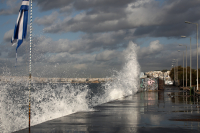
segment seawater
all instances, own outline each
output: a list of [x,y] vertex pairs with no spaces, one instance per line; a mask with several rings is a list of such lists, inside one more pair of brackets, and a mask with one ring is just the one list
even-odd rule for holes
[[[32,83],[31,94],[31,125],[35,125],[49,120],[71,114],[75,112],[82,111],[93,111],[92,107],[97,105],[111,101],[119,98],[125,96],[133,94],[137,92],[139,79],[140,67],[137,61],[137,55],[136,51],[137,47],[135,43],[129,42],[128,48],[124,51],[125,63],[124,67],[114,76],[112,76],[113,80],[102,84],[58,84],[48,83],[44,84]],[[15,79],[15,82],[5,83],[0,82],[0,132],[6,133],[16,131],[28,127],[28,98],[29,94],[28,87],[28,80]],[[6,78],[6,75],[3,77]]]

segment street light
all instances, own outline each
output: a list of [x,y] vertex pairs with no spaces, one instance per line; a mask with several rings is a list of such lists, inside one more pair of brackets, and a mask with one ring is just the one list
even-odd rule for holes
[[[175,66],[173,60],[172,62],[172,69],[173,67],[174,66]],[[174,72],[175,74],[175,67],[174,68]],[[175,75],[174,74],[174,79],[175,79]]]
[[192,24],[192,22],[186,21],[185,22],[185,23]]
[[[192,63],[191,62],[192,62],[191,57],[191,37],[181,36],[183,38],[190,38],[190,83],[190,87],[192,87],[192,75],[191,71],[192,67]],[[187,72],[187,63],[186,65],[186,70]],[[187,62],[187,58],[186,59],[186,64]],[[187,52],[185,53],[187,54]],[[187,55],[185,56],[187,57]],[[186,49],[187,51],[187,48]],[[188,73],[186,73],[186,74],[187,74]],[[186,85],[187,85],[187,84],[186,83]]]
[[177,74],[176,79],[178,83],[178,58],[176,59],[172,59],[176,61],[177,65]]
[[[178,46],[186,46],[186,88],[187,86],[187,45],[178,44],[180,45]],[[184,60],[184,58],[182,59]],[[185,61],[183,61],[183,62],[184,62]]]
[[175,81],[175,65],[173,61],[172,64],[172,68],[174,65],[174,83]]
[[172,62],[174,66],[174,85],[175,83],[175,66],[176,60],[174,58]]
[[[179,80],[178,77],[179,79],[178,74],[178,57],[177,60],[177,85]],[[179,52],[180,52],[180,50],[176,50]]]
[[[183,53],[183,89],[184,87],[184,51]],[[177,51],[180,52],[180,50]],[[180,44],[179,45],[180,47]]]
[[175,75],[175,64],[176,66],[175,62],[176,62],[174,58],[172,61],[173,64],[174,62],[174,85],[175,83],[176,78]]
[[198,90],[198,23],[194,23],[187,21],[185,21],[185,23],[190,24],[196,24],[197,28],[197,92]]

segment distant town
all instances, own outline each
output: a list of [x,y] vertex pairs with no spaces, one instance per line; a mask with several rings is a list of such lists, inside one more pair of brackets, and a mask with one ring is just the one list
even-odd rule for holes
[[[32,77],[32,82],[39,83],[98,83],[107,82],[112,80],[112,78],[44,78],[36,77]],[[3,82],[13,82],[28,81],[28,76],[16,77],[18,76],[0,76],[0,81]]]
[[[113,80],[113,78],[46,78],[36,77],[32,77],[32,82],[37,83],[100,83],[107,82]],[[162,79],[164,78],[165,83],[166,82],[171,81],[171,78],[169,76],[170,71],[164,72],[164,73],[160,71],[150,71],[148,72],[141,72],[140,77],[140,78],[144,78],[148,76],[153,77],[158,77]],[[28,76],[16,77],[18,76],[0,76],[0,81],[3,82],[13,82],[28,81]]]
[[164,80],[166,85],[167,84],[170,82],[171,82],[172,79],[171,79],[169,75],[170,73],[170,71],[163,72],[161,71],[151,71],[147,72],[141,72],[140,77],[141,78],[146,78],[147,76],[156,78],[160,77],[159,78]]

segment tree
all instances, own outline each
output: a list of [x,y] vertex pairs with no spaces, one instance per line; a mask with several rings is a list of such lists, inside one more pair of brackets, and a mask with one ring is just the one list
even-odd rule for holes
[[[183,67],[179,66],[178,67],[178,78],[182,83],[183,79]],[[196,70],[194,69],[191,70],[192,72],[192,85],[196,85],[197,84],[196,79]],[[187,86],[189,86],[190,85],[190,67],[187,67]],[[174,67],[170,70],[170,74],[169,75],[171,79],[174,79]],[[184,84],[186,84],[185,77],[186,79],[186,68],[184,68]],[[175,67],[175,73],[176,75],[176,71],[177,67]],[[198,69],[198,73],[200,73],[200,69]]]

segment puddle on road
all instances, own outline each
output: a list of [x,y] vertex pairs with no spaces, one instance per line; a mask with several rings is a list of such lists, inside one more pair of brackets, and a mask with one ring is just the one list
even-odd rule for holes
[[170,88],[167,88],[166,90],[154,92],[141,92],[137,94],[138,100],[138,116],[138,126],[159,127],[178,127],[190,129],[195,129],[193,128],[200,130],[200,107],[199,103],[200,101],[200,97],[192,96],[188,95],[191,93],[181,91],[174,87]]

